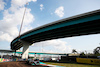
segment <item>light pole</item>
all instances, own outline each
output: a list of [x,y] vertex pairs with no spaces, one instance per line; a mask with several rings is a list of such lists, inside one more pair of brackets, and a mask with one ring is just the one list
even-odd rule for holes
[[87,58],[88,58],[88,54],[86,50],[85,50]]
[[43,45],[40,46],[42,46],[41,50],[43,53]]

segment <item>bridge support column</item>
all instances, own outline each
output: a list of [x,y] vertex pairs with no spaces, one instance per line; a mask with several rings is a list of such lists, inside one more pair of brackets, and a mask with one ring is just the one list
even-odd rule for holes
[[28,59],[29,46],[31,44],[29,43],[21,40],[19,41],[23,43],[23,50],[22,55],[22,59]]
[[29,45],[28,44],[24,44],[23,47],[22,59],[28,59]]

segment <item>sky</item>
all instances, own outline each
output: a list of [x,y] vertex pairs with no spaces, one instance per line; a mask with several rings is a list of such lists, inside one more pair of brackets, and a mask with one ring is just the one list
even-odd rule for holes
[[[0,0],[0,49],[10,50],[10,44],[13,39],[19,35],[19,31],[21,24],[25,8],[26,3],[28,3],[27,6],[23,23],[21,34],[32,29],[36,28],[45,24],[51,23],[55,21],[59,20],[73,16],[84,13],[99,9],[100,9],[100,0]],[[76,49],[78,52],[87,51],[88,53],[93,51],[96,47],[100,46],[100,34],[96,34],[92,35],[89,35],[73,37],[64,38],[51,40],[35,43],[33,45],[29,47],[29,51],[43,52],[66,53],[71,53],[72,51],[72,49]],[[22,48],[21,49],[22,51]]]

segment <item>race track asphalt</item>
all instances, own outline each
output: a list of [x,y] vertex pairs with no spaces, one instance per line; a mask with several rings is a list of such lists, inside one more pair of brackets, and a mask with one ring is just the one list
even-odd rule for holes
[[4,62],[0,63],[0,67],[45,67],[43,66],[39,66],[41,65],[35,66],[27,64],[25,61],[15,61],[13,62]]

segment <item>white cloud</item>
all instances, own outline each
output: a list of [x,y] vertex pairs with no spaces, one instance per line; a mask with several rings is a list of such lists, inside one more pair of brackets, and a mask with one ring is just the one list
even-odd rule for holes
[[0,32],[0,40],[4,41],[2,40],[9,41],[10,42],[13,38],[7,33],[3,33],[1,34]]
[[[17,8],[15,3],[14,5],[15,2],[13,2],[14,1],[18,1],[19,4],[21,4],[19,2],[21,1],[17,0],[11,0],[13,1],[12,2],[11,7],[6,10],[4,10],[3,14],[3,18],[4,19],[0,20],[0,40],[5,40],[9,42],[11,42],[12,39],[18,36],[19,31],[19,27],[20,27],[23,15],[25,8],[24,6],[20,7],[19,8],[20,5],[16,5],[18,6]],[[23,23],[22,32],[22,33],[30,29],[32,29],[31,25],[30,24],[35,20],[33,15],[30,13],[31,9],[29,8],[27,8],[26,11]]]
[[7,3],[3,2],[3,0],[0,0],[0,10],[4,10],[4,6],[5,7],[4,5]]
[[21,7],[25,5],[27,3],[32,2],[30,1],[36,2],[38,0],[12,0],[11,4],[12,2],[12,6],[13,5],[17,7]]
[[65,7],[61,6],[55,10],[55,14],[59,16],[59,17],[63,17],[64,15],[64,8]]
[[45,50],[47,49],[42,48],[41,52],[50,53],[57,53],[57,51],[49,50]]
[[38,0],[33,0],[31,1],[36,2]]
[[25,24],[22,28],[22,33],[26,32],[32,29],[32,26],[31,28],[30,24],[26,25]]
[[40,10],[42,11],[44,8],[43,4],[40,4]]
[[40,7],[43,7],[43,4],[40,4]]
[[[50,52],[54,51],[55,52],[55,51],[67,52],[68,53],[71,52],[72,50],[71,46],[67,45],[67,42],[61,40],[48,40],[49,41],[39,42],[39,43],[36,43],[34,44],[34,47],[38,46],[37,47],[41,45],[43,45],[43,47],[47,47],[48,48],[48,47],[53,47],[51,48],[52,50]],[[48,50],[43,49],[44,52],[47,52]],[[49,46],[47,47],[47,46]],[[53,49],[53,48],[55,48]],[[55,50],[54,50],[55,49]]]

